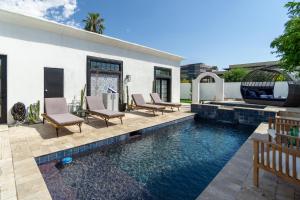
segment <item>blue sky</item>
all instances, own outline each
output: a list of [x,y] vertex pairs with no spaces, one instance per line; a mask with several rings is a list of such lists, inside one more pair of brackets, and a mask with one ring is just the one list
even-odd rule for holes
[[[57,21],[61,21],[65,23],[76,24],[81,23],[88,12],[99,12],[105,20],[105,35],[116,37],[121,39],[166,51],[180,55],[187,59],[182,64],[198,62],[202,62],[212,65],[216,65],[220,68],[228,67],[229,64],[276,60],[276,56],[271,54],[270,43],[272,40],[283,32],[284,24],[287,21],[286,10],[283,6],[288,1],[280,0],[51,0],[45,0],[39,4],[39,12],[35,12],[43,17],[49,17]],[[23,0],[0,0],[0,8],[9,4],[10,8]],[[37,5],[29,5],[27,9],[34,13],[28,8],[37,9]],[[57,16],[57,13],[65,11],[61,16]],[[25,7],[19,5],[21,10]],[[32,0],[31,4],[36,2]]]

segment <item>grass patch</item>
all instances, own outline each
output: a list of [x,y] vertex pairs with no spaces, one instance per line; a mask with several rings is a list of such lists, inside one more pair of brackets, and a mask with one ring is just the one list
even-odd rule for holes
[[180,102],[183,103],[187,103],[191,104],[192,102],[192,100],[190,99],[180,99]]

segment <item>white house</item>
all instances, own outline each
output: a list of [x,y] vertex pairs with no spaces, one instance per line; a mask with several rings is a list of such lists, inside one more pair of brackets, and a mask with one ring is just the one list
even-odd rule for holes
[[10,111],[13,105],[17,102],[21,102],[28,106],[38,100],[41,100],[41,111],[43,111],[43,99],[46,97],[56,97],[65,96],[69,104],[74,97],[78,100],[80,97],[80,90],[87,84],[87,95],[97,95],[107,91],[107,87],[112,87],[120,93],[120,101],[123,102],[127,99],[123,97],[124,91],[124,81],[127,77],[131,77],[131,80],[129,93],[142,93],[148,102],[150,100],[149,93],[155,91],[159,93],[164,100],[178,102],[180,98],[180,64],[182,57],[147,47],[106,36],[93,33],[47,20],[24,15],[2,10],[0,10],[0,55],[1,77],[1,111],[0,122],[5,123],[12,123],[13,121]]

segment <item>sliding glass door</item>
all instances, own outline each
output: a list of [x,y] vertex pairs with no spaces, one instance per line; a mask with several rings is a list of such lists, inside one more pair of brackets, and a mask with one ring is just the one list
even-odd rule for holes
[[162,101],[166,102],[170,102],[171,100],[171,69],[159,67],[155,67],[154,72],[154,92],[158,93]]
[[4,55],[0,55],[0,123],[7,123],[7,57]]

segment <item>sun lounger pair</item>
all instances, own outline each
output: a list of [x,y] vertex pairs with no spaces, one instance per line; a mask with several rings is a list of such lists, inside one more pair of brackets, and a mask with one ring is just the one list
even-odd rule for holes
[[155,111],[159,111],[163,113],[165,109],[165,107],[171,107],[172,111],[173,109],[173,107],[177,107],[179,111],[181,104],[172,103],[166,102],[162,102],[158,94],[156,93],[151,93],[150,95],[152,100],[154,104],[147,104],[141,94],[134,94],[133,93],[132,98],[135,104],[135,109],[144,109],[152,111],[155,116]]
[[[78,125],[81,133],[81,126],[84,120],[81,118],[71,114],[68,111],[67,103],[65,98],[45,98],[45,112],[46,113],[42,114],[43,120],[43,124],[45,120],[46,120],[53,125],[56,129],[57,136],[58,136],[58,132],[60,128],[67,126],[76,125]],[[91,96],[87,96],[86,99],[87,105],[87,109],[86,113],[93,116],[99,117],[105,120],[106,126],[108,126],[108,120],[112,118],[119,118],[123,124],[122,119],[125,116],[124,113],[113,111],[107,110],[104,106],[101,97]]]

